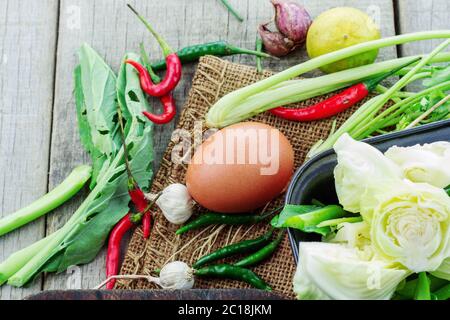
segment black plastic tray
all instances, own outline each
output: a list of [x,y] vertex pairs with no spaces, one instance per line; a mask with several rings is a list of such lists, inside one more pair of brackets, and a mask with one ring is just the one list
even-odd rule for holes
[[[336,155],[334,150],[328,150],[314,157],[308,161],[296,171],[290,184],[287,193],[285,202],[288,204],[309,204],[313,198],[325,203],[337,203],[338,201],[335,189],[333,171],[337,163]],[[373,138],[363,140],[372,145],[383,152],[392,146],[411,146],[417,144],[431,143],[438,141],[450,141],[450,119],[441,121],[402,131],[378,136]],[[298,245],[300,241],[319,241],[321,237],[317,235],[304,233],[294,229],[289,229],[288,232],[293,253],[296,263],[298,259]]]

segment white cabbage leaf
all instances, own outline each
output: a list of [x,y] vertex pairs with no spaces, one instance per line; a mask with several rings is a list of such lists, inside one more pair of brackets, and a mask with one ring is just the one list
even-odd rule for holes
[[368,144],[354,140],[347,134],[343,134],[337,141],[333,147],[337,155],[338,165],[334,168],[335,186],[339,201],[345,210],[355,213],[361,213],[365,219],[370,220],[370,208],[374,207],[377,203],[376,194],[385,192],[391,186],[399,183],[402,179],[402,173],[400,169],[394,162],[387,158],[378,150]]
[[392,147],[386,151],[385,156],[395,162],[401,169],[404,175],[404,177],[414,182],[422,182],[430,184],[440,188],[444,188],[450,185],[450,142],[439,141],[431,144],[417,145],[409,147]]
[[404,179],[403,183],[392,188],[386,188],[384,194],[379,194],[379,203],[373,210],[373,218],[371,222],[371,239],[375,252],[385,259],[398,262],[410,270],[417,272],[436,270],[450,254],[449,247],[450,225],[450,198],[443,189],[424,183],[414,183]]
[[449,281],[450,281],[450,258],[448,258],[444,260],[437,270],[436,270],[430,273],[434,276]]
[[297,269],[294,278],[294,291],[299,299],[305,299],[316,300],[325,299],[348,300],[386,300],[391,298],[399,283],[405,279],[411,272],[398,266],[381,260],[366,260],[358,249],[335,243],[313,242],[301,242],[299,246],[299,259]]

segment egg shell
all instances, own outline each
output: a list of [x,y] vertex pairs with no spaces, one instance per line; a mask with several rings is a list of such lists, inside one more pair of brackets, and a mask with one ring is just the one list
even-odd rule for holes
[[294,163],[294,151],[288,139],[277,129],[268,125],[256,122],[243,122],[225,128],[217,132],[207,139],[196,151],[189,164],[186,176],[186,183],[188,191],[195,201],[204,207],[215,212],[226,213],[243,213],[252,211],[265,205],[280,194],[286,187],[293,173]]

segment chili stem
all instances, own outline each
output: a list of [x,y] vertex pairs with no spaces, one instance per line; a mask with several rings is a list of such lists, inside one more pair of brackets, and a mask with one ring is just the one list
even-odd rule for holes
[[[258,73],[262,73],[263,69],[262,68],[262,58],[259,56],[257,56],[256,59],[256,68]],[[257,37],[256,40],[256,51],[258,52],[262,52],[263,42],[262,44],[262,39],[259,37]]]
[[145,49],[143,42],[141,42],[140,45],[140,51],[142,60],[152,79],[155,84],[157,84],[161,82],[161,79],[154,71],[149,60],[149,57]]
[[243,22],[244,19],[241,16],[230,3],[226,0],[220,0],[222,3],[227,9],[239,22]]
[[139,18],[154,37],[155,37],[163,51],[164,56],[168,56],[169,54],[173,53],[173,51],[166,41],[157,33],[144,17],[137,12],[130,4],[127,4],[127,5],[135,15]]

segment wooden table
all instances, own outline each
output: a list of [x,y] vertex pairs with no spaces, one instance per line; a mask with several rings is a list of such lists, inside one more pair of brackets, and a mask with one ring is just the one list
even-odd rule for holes
[[[272,7],[268,0],[229,0],[246,20],[240,24],[217,0],[166,0],[162,1],[134,0],[1,0],[0,5],[0,190],[1,203],[0,216],[6,215],[38,198],[63,180],[75,165],[89,162],[79,142],[73,96],[73,70],[78,61],[76,51],[84,41],[93,46],[116,71],[125,52],[138,50],[139,43],[144,39],[153,59],[161,58],[161,51],[142,25],[124,5],[129,1],[146,16],[174,48],[221,39],[246,48],[254,48],[257,24],[272,18]],[[381,27],[383,36],[422,30],[450,28],[450,1],[446,0],[363,0],[299,0],[315,18],[321,11],[338,6],[356,7],[373,15]],[[41,276],[24,290],[5,286],[0,288],[0,299],[18,299],[41,290],[60,289],[91,288],[104,279],[104,251],[93,262],[80,268],[71,268],[66,274]],[[31,224],[0,238],[0,262],[12,253],[59,229],[86,196],[86,191],[78,195],[63,207]],[[439,42],[429,41],[381,50],[380,59],[426,52]],[[156,156],[155,170],[176,124],[155,127],[154,143]],[[178,108],[182,107],[188,93],[195,65],[185,66],[182,81],[175,92]],[[280,61],[265,61],[265,67],[280,70],[306,59],[305,52],[301,50]],[[254,64],[253,57],[237,56],[231,60],[241,63]]]

